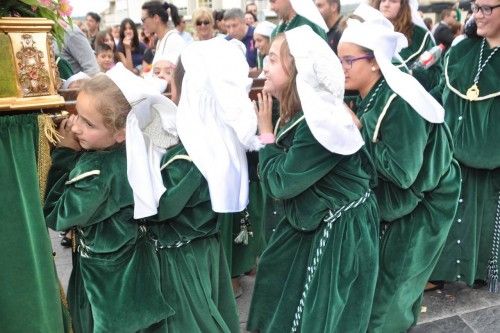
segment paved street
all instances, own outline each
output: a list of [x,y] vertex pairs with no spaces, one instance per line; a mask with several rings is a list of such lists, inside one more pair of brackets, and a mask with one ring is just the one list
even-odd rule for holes
[[[500,333],[500,294],[490,294],[486,288],[472,289],[460,283],[446,284],[444,291],[436,291],[425,293],[421,317],[417,326],[410,331],[412,333]],[[66,290],[71,269],[71,257],[70,250],[59,246],[60,239],[57,233],[49,231],[56,254],[55,260],[58,273],[64,287]],[[255,278],[251,276],[243,276],[241,282],[244,293],[237,301],[241,320],[241,331],[246,333],[245,326]]]

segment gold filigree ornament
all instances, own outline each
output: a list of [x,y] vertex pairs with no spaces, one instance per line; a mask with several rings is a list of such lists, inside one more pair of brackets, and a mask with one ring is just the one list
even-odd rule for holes
[[474,101],[478,99],[480,93],[479,90],[478,86],[475,84],[474,84],[467,90],[466,94],[467,98],[471,101]]
[[37,48],[36,43],[33,39],[31,34],[27,33],[21,35],[21,49],[15,54],[18,61],[18,78],[24,97],[29,97],[50,95],[49,86],[50,88],[50,77],[43,60],[44,56],[43,52]]

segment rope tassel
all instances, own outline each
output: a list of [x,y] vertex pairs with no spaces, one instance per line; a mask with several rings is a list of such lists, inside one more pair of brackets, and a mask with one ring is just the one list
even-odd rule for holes
[[488,262],[487,274],[487,278],[490,292],[495,293],[499,293],[498,282],[498,259],[500,244],[500,192],[499,194],[495,219],[492,245],[491,256]]
[[243,216],[240,221],[240,231],[236,238],[234,240],[235,244],[239,244],[243,243],[244,245],[248,245],[249,237],[253,237],[253,233],[251,230],[251,225],[249,221],[249,214],[247,210],[243,211]]

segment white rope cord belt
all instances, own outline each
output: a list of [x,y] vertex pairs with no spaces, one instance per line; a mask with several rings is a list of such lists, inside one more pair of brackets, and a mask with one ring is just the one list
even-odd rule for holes
[[301,319],[301,317],[310,285],[317,270],[318,266],[323,254],[323,250],[329,238],[334,222],[338,220],[344,212],[357,207],[368,199],[371,194],[371,190],[369,190],[359,199],[343,206],[334,212],[330,211],[326,217],[323,220],[326,224],[319,241],[319,244],[314,252],[314,256],[311,265],[307,267],[307,272],[306,281],[304,285],[303,292],[295,313],[291,332],[296,332],[299,326]]
[[487,278],[490,292],[495,293],[499,293],[498,284],[498,259],[500,243],[500,192],[499,194],[496,211],[494,226],[493,238],[492,245],[491,256],[488,262],[487,273]]
[[175,243],[167,245],[162,245],[159,240],[154,238],[150,236],[149,238],[153,243],[155,247],[155,250],[158,251],[164,249],[166,249],[179,248],[188,244],[192,241],[191,240],[183,241],[176,241]]

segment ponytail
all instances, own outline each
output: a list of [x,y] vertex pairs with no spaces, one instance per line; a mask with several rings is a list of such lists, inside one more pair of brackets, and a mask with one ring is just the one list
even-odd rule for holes
[[153,1],[148,1],[143,4],[141,8],[147,11],[149,16],[151,17],[155,15],[158,15],[163,23],[167,25],[169,18],[169,14],[175,26],[177,26],[180,22],[180,18],[178,12],[178,10],[176,6],[167,2]]

